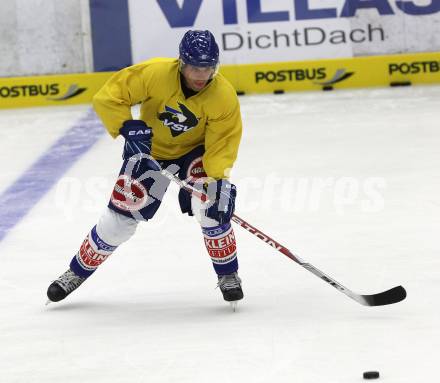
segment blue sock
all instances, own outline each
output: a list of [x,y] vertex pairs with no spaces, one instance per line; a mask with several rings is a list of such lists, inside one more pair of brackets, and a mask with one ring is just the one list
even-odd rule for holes
[[202,228],[206,248],[211,259],[215,270],[219,276],[233,273],[238,270],[238,265],[235,236],[233,229],[230,223],[226,223],[226,224],[214,227]]

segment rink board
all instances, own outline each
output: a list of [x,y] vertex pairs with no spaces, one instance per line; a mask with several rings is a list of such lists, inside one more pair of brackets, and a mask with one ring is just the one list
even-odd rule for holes
[[[313,61],[304,61],[235,65],[225,65],[221,67],[221,71],[229,80],[238,92],[247,93],[259,93],[352,88],[379,86],[421,84],[440,83],[440,52],[413,54],[363,57],[344,59],[333,59]],[[90,103],[93,96],[113,72],[30,77],[12,78],[4,78],[0,80],[0,108],[6,108],[52,105],[65,105],[85,103]]]

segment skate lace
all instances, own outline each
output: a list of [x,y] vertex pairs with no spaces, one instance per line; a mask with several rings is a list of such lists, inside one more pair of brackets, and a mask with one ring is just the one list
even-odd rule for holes
[[66,292],[69,293],[76,289],[78,287],[84,282],[85,278],[80,277],[75,274],[72,270],[68,270],[62,275],[61,275],[57,281]]
[[217,287],[218,287],[223,291],[233,289],[240,288],[241,280],[238,276],[236,272],[232,274],[226,275],[220,277],[218,281]]

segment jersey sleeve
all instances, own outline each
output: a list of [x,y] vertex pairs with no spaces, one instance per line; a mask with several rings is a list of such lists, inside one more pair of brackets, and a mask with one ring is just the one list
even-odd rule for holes
[[240,106],[237,98],[234,93],[232,98],[226,103],[225,111],[213,119],[208,120],[205,137],[205,153],[203,157],[203,164],[207,175],[216,179],[229,178],[229,172],[236,160],[242,133],[242,123],[241,119]]
[[105,127],[114,138],[118,136],[120,128],[124,121],[132,119],[131,106],[141,102],[146,99],[147,95],[148,72],[146,66],[142,64],[138,64],[133,66],[126,68],[114,74],[95,95],[93,99],[93,105],[96,112],[101,119]]

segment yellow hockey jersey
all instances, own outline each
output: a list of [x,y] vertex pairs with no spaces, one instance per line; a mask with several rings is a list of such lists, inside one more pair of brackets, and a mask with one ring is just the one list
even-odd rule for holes
[[141,103],[141,119],[153,129],[152,150],[151,155],[158,160],[167,160],[179,158],[199,145],[205,145],[203,160],[204,168],[208,176],[218,179],[228,177],[228,172],[236,159],[242,131],[242,126],[239,102],[233,87],[221,74],[217,74],[207,86],[195,95],[185,98],[180,82],[179,59],[156,58],[126,68],[114,74],[94,97],[93,104],[97,113],[112,136],[116,138],[124,121],[132,119],[131,106]]

